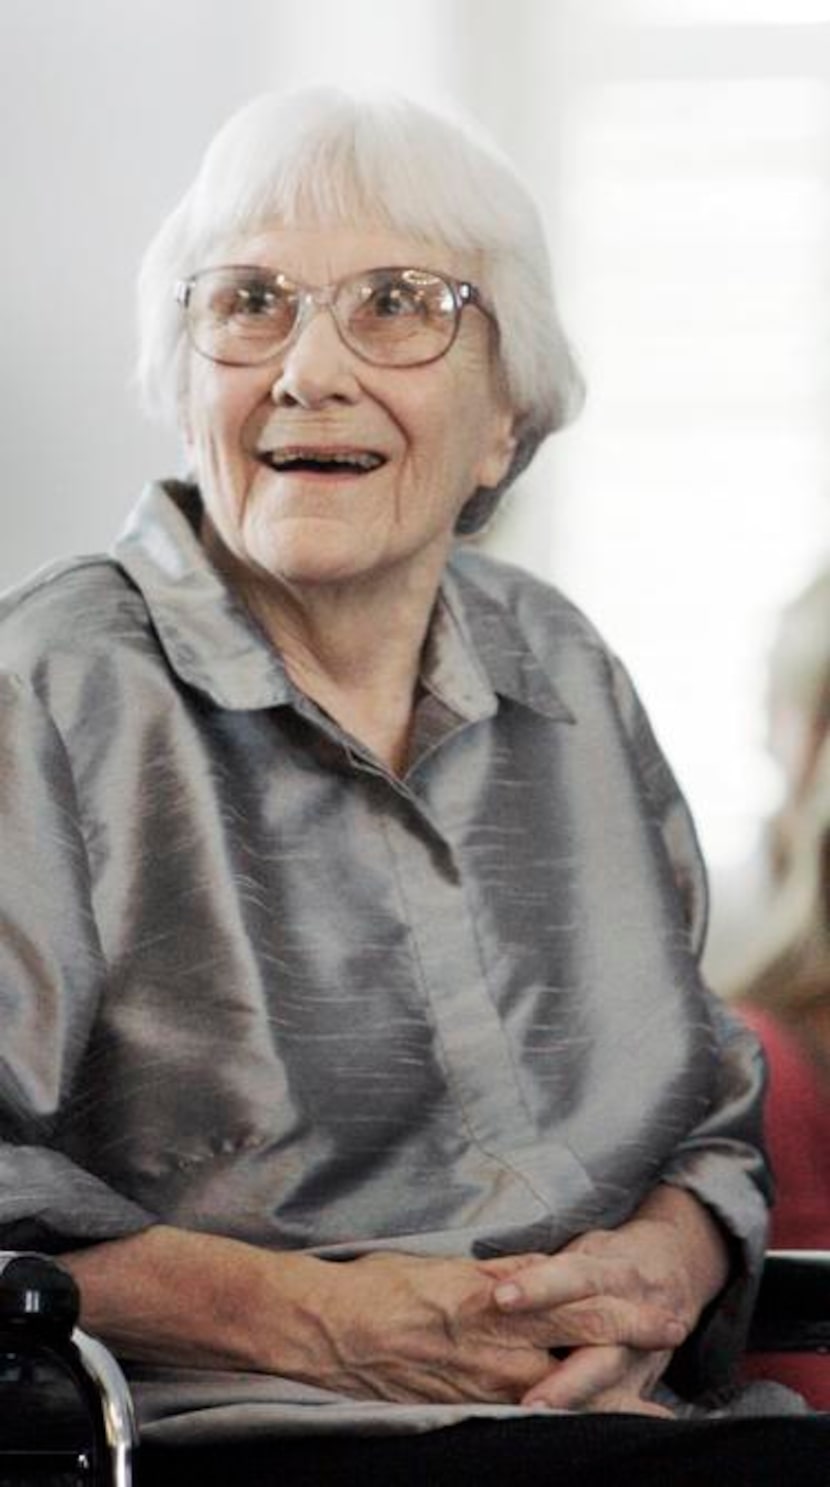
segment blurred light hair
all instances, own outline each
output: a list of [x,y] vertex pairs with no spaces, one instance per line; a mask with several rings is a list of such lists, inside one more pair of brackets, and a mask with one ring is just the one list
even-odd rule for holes
[[175,423],[186,384],[188,355],[182,312],[173,295],[175,283],[214,261],[235,238],[275,223],[286,226],[379,226],[477,257],[476,281],[494,308],[499,327],[499,355],[507,391],[516,419],[517,446],[509,471],[497,490],[478,490],[460,513],[458,531],[477,531],[487,522],[501,494],[532,457],[543,438],[575,417],[583,401],[583,384],[557,315],[544,236],[537,208],[507,159],[469,123],[453,120],[401,96],[353,93],[319,86],[284,95],[267,94],[253,100],[230,118],[210,144],[195,180],[148,247],[139,276],[139,383],[147,409]]
[[830,727],[830,563],[783,609],[769,656],[768,694],[770,706],[786,705],[798,708],[810,722],[823,730]]
[[731,994],[747,1000],[787,1020],[797,1022],[800,1014],[830,1001],[830,735],[825,736],[809,785],[793,822],[786,876],[766,917],[751,961],[740,984],[730,989]]

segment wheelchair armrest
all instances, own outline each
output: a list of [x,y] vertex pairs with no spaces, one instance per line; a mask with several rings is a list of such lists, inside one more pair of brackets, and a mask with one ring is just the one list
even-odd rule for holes
[[94,1480],[116,1487],[128,1487],[132,1480],[132,1461],[137,1442],[137,1430],[129,1388],[118,1363],[106,1347],[76,1326],[81,1301],[73,1277],[48,1257],[37,1254],[0,1252],[0,1353],[53,1363],[72,1381],[92,1430]]
[[830,1251],[804,1251],[778,1250],[767,1253],[747,1346],[751,1351],[766,1352],[830,1352]]
[[0,1251],[0,1326],[25,1329],[29,1335],[69,1336],[79,1317],[80,1299],[75,1281],[69,1273],[49,1258],[37,1253],[26,1252]]

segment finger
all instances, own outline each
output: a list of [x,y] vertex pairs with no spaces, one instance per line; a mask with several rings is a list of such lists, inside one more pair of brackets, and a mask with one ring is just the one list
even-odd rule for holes
[[512,1338],[551,1350],[562,1347],[628,1346],[646,1351],[668,1349],[674,1351],[689,1335],[686,1326],[670,1313],[649,1303],[632,1304],[615,1297],[602,1296],[558,1308],[511,1312],[502,1310],[499,1333],[506,1340]]
[[653,1403],[646,1398],[668,1364],[670,1353],[642,1354],[632,1349],[621,1347],[579,1348],[529,1390],[523,1398],[521,1403],[529,1407],[541,1405],[558,1409],[576,1409],[615,1408],[614,1399],[640,1400],[642,1404]]
[[556,1333],[549,1336],[549,1346],[578,1343],[605,1344],[623,1343],[640,1348],[676,1348],[686,1339],[688,1325],[663,1303],[649,1299],[632,1266],[599,1260],[595,1257],[574,1254],[558,1256],[530,1266],[495,1285],[494,1302],[504,1314],[544,1314]]
[[647,1354],[666,1351],[674,1352],[684,1333],[671,1318],[657,1317],[611,1302],[563,1317],[558,1313],[503,1315],[496,1319],[489,1334],[505,1346],[527,1346],[555,1353],[561,1350],[613,1347],[630,1347]]
[[498,1281],[505,1282],[515,1275],[531,1267],[548,1262],[552,1256],[537,1252],[527,1252],[522,1254],[501,1256],[477,1262],[479,1270]]
[[522,1400],[522,1404],[532,1407],[543,1404],[550,1408],[573,1409],[581,1408],[594,1395],[620,1386],[628,1365],[627,1350],[615,1347],[578,1349],[546,1374],[543,1380],[531,1388]]
[[635,1289],[642,1292],[631,1266],[626,1266],[591,1255],[576,1253],[562,1253],[539,1263],[525,1267],[497,1285],[494,1294],[497,1304],[509,1310],[530,1310],[556,1307],[605,1293],[625,1294]]
[[601,1295],[582,1302],[572,1303],[545,1314],[547,1347],[576,1346],[626,1346],[646,1351],[650,1350],[677,1349],[689,1334],[686,1325],[664,1307],[648,1302],[631,1302],[612,1295]]
[[618,1413],[633,1414],[671,1420],[675,1418],[674,1411],[651,1400],[634,1395],[619,1392],[597,1397],[590,1407],[592,1413]]
[[[587,1406],[580,1407],[584,1412],[632,1414],[670,1420],[675,1419],[676,1415],[672,1410],[649,1399],[620,1390],[608,1392],[594,1397]],[[562,1406],[552,1404],[534,1394],[533,1407],[560,1411]],[[521,1401],[526,1406],[528,1401]]]

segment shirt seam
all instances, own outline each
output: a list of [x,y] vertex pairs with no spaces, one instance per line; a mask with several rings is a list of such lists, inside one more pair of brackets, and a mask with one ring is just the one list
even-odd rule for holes
[[[411,910],[394,849],[389,836],[387,820],[381,816],[379,820],[391,865],[400,907],[409,926],[409,937],[420,988],[431,1027],[440,1047],[442,1064],[471,1143],[490,1160],[496,1163],[513,1175],[540,1205],[545,1216],[550,1220],[550,1204],[526,1173],[517,1168],[513,1161],[490,1149],[473,1129],[466,1104],[459,1091],[452,1061],[441,1029],[435,1015],[417,937],[414,931],[415,917]],[[516,1086],[521,1098],[523,1115],[527,1121],[529,1114],[520,1084],[517,1078]],[[473,931],[479,965],[481,967],[480,941],[474,922]],[[516,1072],[512,1049],[505,1038],[506,1052],[512,1068]],[[468,912],[469,908],[463,882],[459,882]]]

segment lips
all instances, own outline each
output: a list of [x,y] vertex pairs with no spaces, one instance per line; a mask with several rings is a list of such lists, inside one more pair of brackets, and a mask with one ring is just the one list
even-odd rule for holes
[[386,463],[386,456],[377,451],[367,449],[294,445],[259,451],[257,457],[259,461],[274,470],[284,473],[309,473],[321,475],[365,475],[378,469]]

